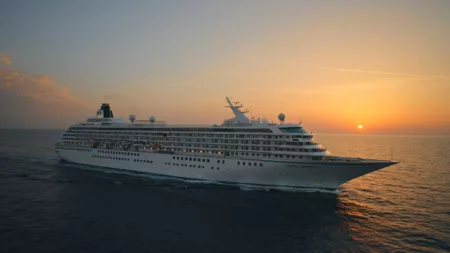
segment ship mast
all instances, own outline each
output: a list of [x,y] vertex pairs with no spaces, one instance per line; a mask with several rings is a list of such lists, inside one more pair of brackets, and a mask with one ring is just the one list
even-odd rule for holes
[[243,107],[239,102],[231,102],[231,101],[227,96],[226,99],[228,106],[225,106],[231,108],[232,111],[235,116],[232,120],[241,123],[248,123],[249,121],[248,117],[244,115],[246,114],[244,113],[248,113],[249,111],[245,109],[242,111],[239,109]]

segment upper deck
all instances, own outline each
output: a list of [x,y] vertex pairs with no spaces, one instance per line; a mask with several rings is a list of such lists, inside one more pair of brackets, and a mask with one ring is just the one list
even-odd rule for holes
[[300,124],[284,124],[284,114],[279,114],[280,124],[269,123],[265,118],[250,119],[245,115],[249,111],[240,109],[244,107],[238,102],[232,102],[227,96],[226,100],[234,115],[233,118],[224,120],[221,125],[215,124],[211,126],[177,125],[168,125],[163,121],[156,121],[155,117],[151,116],[148,120],[136,120],[135,115],[130,115],[128,123],[118,118],[114,118],[110,109],[109,104],[102,104],[102,106],[97,112],[97,117],[90,117],[84,122],[73,125],[70,129],[99,130],[118,130],[141,131],[174,132],[208,132],[261,133],[268,133],[305,136],[307,138],[313,137]]

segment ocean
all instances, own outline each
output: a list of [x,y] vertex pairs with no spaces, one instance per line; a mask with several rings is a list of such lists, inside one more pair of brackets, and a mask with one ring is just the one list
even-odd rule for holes
[[120,173],[108,169],[62,162],[56,157],[53,147],[63,131],[57,130],[0,130],[0,252],[208,252],[246,252],[441,252],[450,252],[450,136],[349,135],[335,135],[317,134],[315,138],[334,154],[383,159],[394,159],[401,163],[344,183],[337,192],[310,192],[257,189],[206,183],[198,183],[130,173]]

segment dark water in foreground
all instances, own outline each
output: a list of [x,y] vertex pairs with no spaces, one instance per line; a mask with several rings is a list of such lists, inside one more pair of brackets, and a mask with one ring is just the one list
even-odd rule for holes
[[242,189],[220,185],[201,184],[96,170],[92,167],[61,162],[54,156],[53,145],[60,135],[60,131],[4,131],[0,132],[0,252],[229,252],[444,252],[450,250],[450,137],[335,135],[319,135],[315,138],[336,154],[387,159],[391,158],[391,146],[394,151],[394,158],[402,163],[354,180],[342,186],[338,194],[270,191]]

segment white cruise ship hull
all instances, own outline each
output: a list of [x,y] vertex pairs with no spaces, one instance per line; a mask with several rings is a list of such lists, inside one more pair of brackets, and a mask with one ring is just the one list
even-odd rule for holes
[[337,189],[341,184],[363,175],[396,163],[390,161],[372,160],[350,161],[279,161],[255,159],[207,157],[141,152],[120,152],[95,149],[58,148],[57,152],[60,158],[66,161],[75,163],[105,167],[123,170],[162,175],[172,177],[190,179],[212,181],[227,183],[260,186],[268,188],[289,187],[331,189]]

